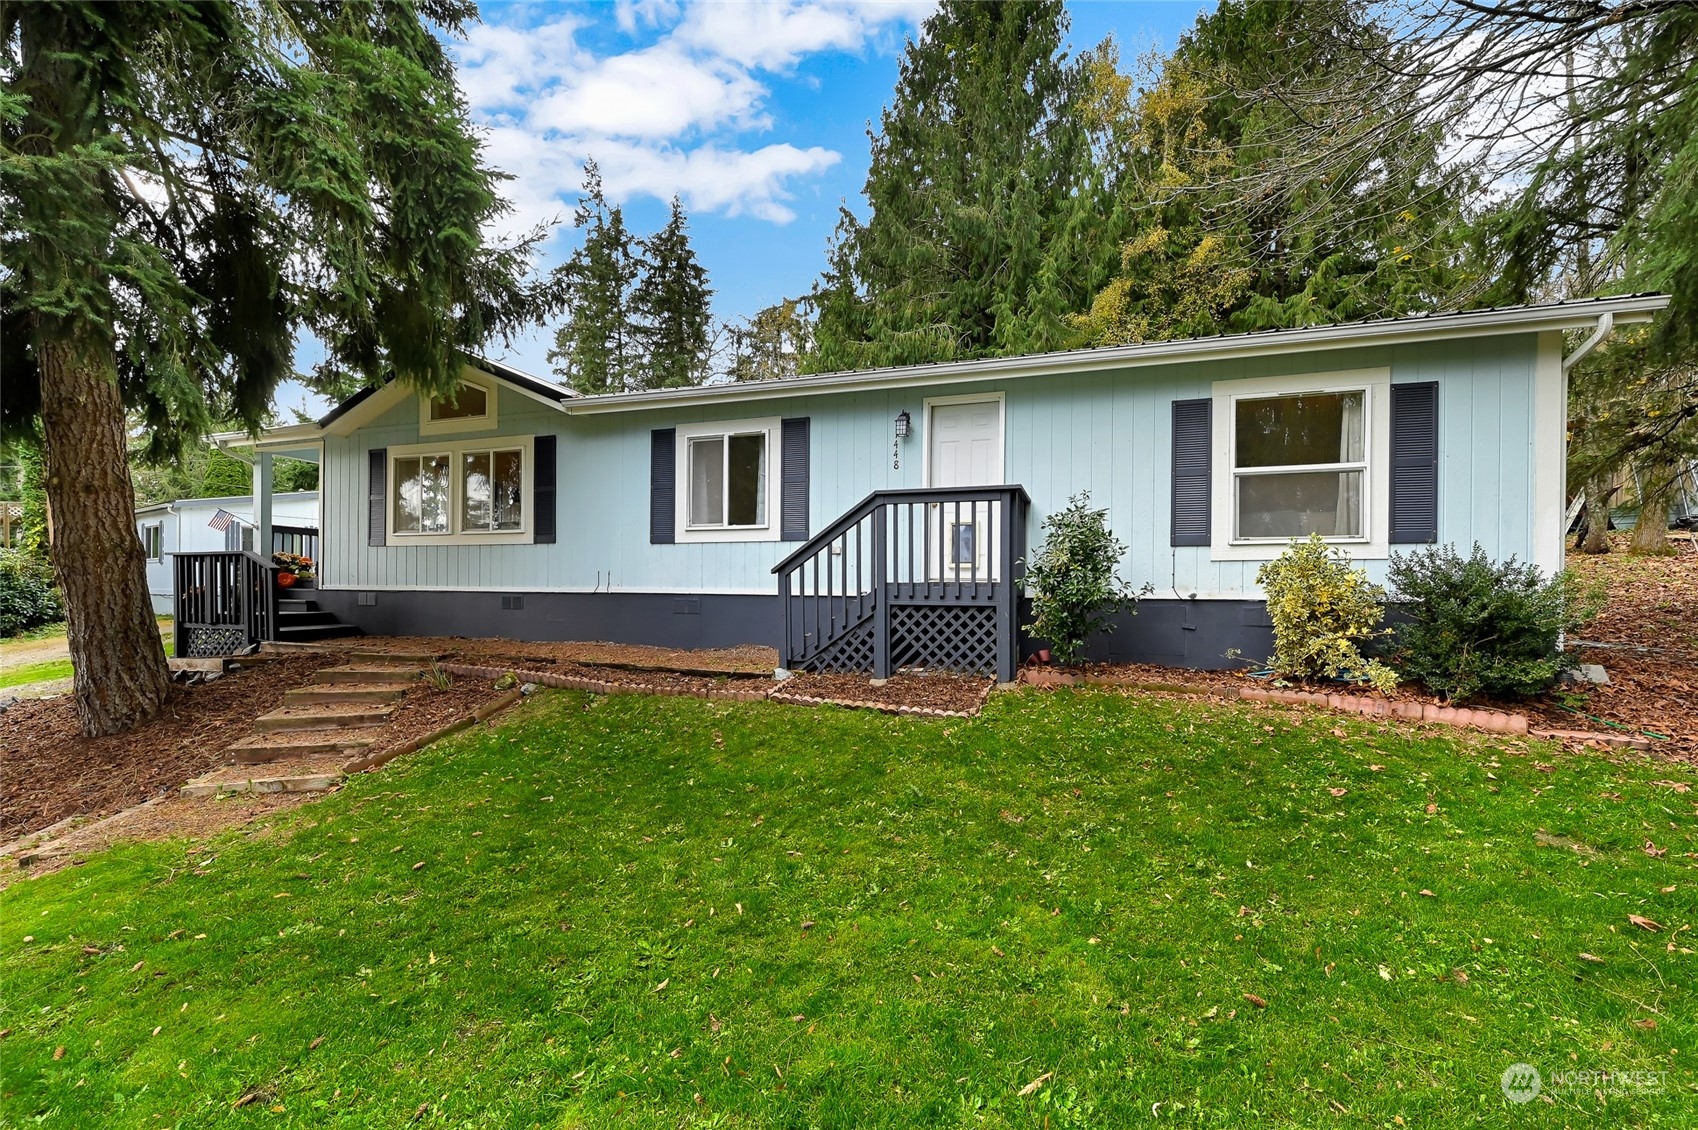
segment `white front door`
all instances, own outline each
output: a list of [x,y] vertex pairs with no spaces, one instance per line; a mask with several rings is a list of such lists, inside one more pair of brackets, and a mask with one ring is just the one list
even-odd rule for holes
[[[993,399],[931,404],[928,431],[928,487],[994,486],[1004,482],[1003,457],[1002,401]],[[931,580],[995,580],[995,548],[1000,511],[988,502],[970,504],[938,503],[932,505],[927,554]]]

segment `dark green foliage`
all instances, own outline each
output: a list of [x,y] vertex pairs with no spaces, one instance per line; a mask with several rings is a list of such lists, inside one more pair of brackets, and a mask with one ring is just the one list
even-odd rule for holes
[[759,311],[740,325],[727,325],[724,330],[729,338],[730,352],[728,375],[735,381],[782,379],[799,375],[803,363],[813,349],[815,338],[815,322],[811,313],[811,303],[802,299],[786,299]]
[[[132,479],[138,504],[174,501],[180,499],[247,495],[252,493],[253,466],[220,448],[202,445],[188,446],[178,458],[157,465],[138,458],[133,460]],[[273,492],[278,493],[317,490],[319,478],[319,465],[304,460],[276,457],[273,468]]]
[[646,263],[632,295],[632,309],[644,348],[641,388],[673,388],[699,384],[705,377],[708,357],[711,295],[706,274],[690,245],[686,219],[679,198],[673,197],[668,223],[659,233],[643,242]]
[[1082,109],[1089,69],[1062,50],[1068,20],[1060,0],[984,4],[946,0],[903,54],[895,96],[871,139],[871,161],[864,192],[870,212],[864,223],[845,208],[816,294],[818,317],[816,352],[807,365],[817,371],[1017,354],[1061,348],[1074,338],[1066,317],[1087,302],[1112,267],[1117,225]]
[[[1103,116],[1122,209],[1133,221],[1116,278],[1098,294],[1078,326],[1091,344],[1111,344],[1356,320],[1434,308],[1452,300],[1464,281],[1457,268],[1465,242],[1461,204],[1470,179],[1440,165],[1441,131],[1421,122],[1419,81],[1389,79],[1381,68],[1398,54],[1368,8],[1341,0],[1226,0],[1197,22],[1140,92],[1115,69],[1112,53],[1103,51],[1093,76],[1095,112]],[[1371,43],[1374,57],[1341,48],[1343,37]],[[1324,159],[1335,145],[1349,150],[1344,160]]]
[[1529,696],[1547,689],[1562,671],[1575,665],[1572,654],[1558,649],[1563,633],[1576,631],[1596,610],[1569,573],[1546,579],[1535,566],[1511,559],[1494,564],[1477,543],[1466,561],[1449,545],[1393,555],[1388,575],[1399,612],[1408,620],[1395,625],[1393,663],[1400,673],[1455,702],[1480,697]]
[[1049,643],[1054,659],[1063,664],[1076,661],[1092,635],[1112,630],[1112,616],[1122,613],[1135,613],[1138,597],[1151,591],[1148,584],[1136,591],[1116,574],[1127,547],[1109,531],[1106,510],[1091,510],[1087,491],[1071,498],[1067,507],[1043,519],[1044,543],[1026,565],[1024,584],[1032,599],[1034,620],[1023,627]]
[[635,314],[634,291],[642,264],[635,238],[625,226],[622,208],[607,203],[598,166],[592,161],[586,163],[583,192],[574,215],[574,226],[583,232],[583,243],[556,272],[565,301],[566,319],[556,332],[554,349],[547,356],[565,382],[578,392],[589,395],[626,391],[641,385],[642,336]]
[[8,636],[61,619],[63,612],[57,592],[53,589],[51,570],[20,551],[0,547],[0,637]]
[[480,233],[509,208],[495,193],[501,176],[484,165],[438,29],[457,35],[476,8],[449,0],[413,4],[250,7],[222,4],[6,4],[0,28],[6,51],[0,102],[1,319],[7,392],[0,418],[8,435],[31,429],[40,401],[33,342],[41,334],[88,334],[111,346],[126,405],[141,419],[149,457],[168,458],[222,419],[259,427],[279,381],[289,376],[296,333],[310,331],[325,344],[326,357],[309,382],[331,392],[396,376],[435,391],[454,384],[461,352],[534,320],[548,308],[552,292],[522,283],[537,234],[510,246],[491,246]]

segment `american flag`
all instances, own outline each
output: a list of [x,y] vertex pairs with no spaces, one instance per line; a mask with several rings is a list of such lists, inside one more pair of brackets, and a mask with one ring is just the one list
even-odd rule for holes
[[222,531],[227,531],[231,524],[239,520],[237,516],[218,507],[208,524],[212,528]]

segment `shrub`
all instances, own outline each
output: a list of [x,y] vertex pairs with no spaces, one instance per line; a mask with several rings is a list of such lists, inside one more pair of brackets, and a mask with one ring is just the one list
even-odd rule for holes
[[1477,543],[1464,561],[1451,546],[1428,548],[1392,558],[1389,577],[1406,620],[1394,629],[1398,667],[1407,675],[1454,702],[1482,696],[1528,696],[1548,688],[1575,660],[1558,648],[1563,633],[1573,631],[1597,613],[1597,597],[1582,591],[1572,574],[1561,573],[1546,580],[1532,564],[1518,563],[1514,557],[1495,565]]
[[50,570],[19,551],[0,548],[0,636],[8,636],[61,619],[63,614],[58,594],[53,588]]
[[1361,655],[1360,645],[1388,634],[1380,625],[1384,617],[1384,589],[1370,581],[1362,570],[1352,567],[1347,551],[1326,545],[1317,534],[1306,541],[1293,541],[1280,557],[1260,567],[1256,583],[1264,588],[1273,629],[1276,654],[1268,663],[1280,674],[1303,678],[1358,678],[1387,693],[1396,688],[1397,673],[1384,664]]
[[1138,596],[1151,590],[1148,585],[1136,591],[1116,575],[1116,567],[1126,548],[1108,529],[1106,510],[1090,510],[1088,492],[1073,497],[1066,508],[1047,517],[1043,524],[1045,543],[1026,564],[1025,586],[1032,595],[1034,620],[1024,628],[1047,641],[1057,662],[1074,662],[1091,634],[1112,630],[1110,617],[1117,612],[1135,613]]

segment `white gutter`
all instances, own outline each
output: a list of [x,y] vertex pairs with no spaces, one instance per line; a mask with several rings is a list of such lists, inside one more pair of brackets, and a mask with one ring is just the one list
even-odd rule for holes
[[1613,311],[1606,311],[1598,317],[1595,330],[1576,349],[1561,361],[1562,371],[1566,374],[1612,331],[1615,323],[1615,315]]
[[763,381],[577,398],[558,405],[568,416],[711,404],[726,400],[745,402],[809,395],[1057,375],[1203,360],[1218,360],[1355,347],[1385,346],[1429,340],[1583,329],[1607,317],[1612,325],[1649,322],[1670,300],[1661,294],[1520,308],[1251,333],[1006,358],[941,363]]

